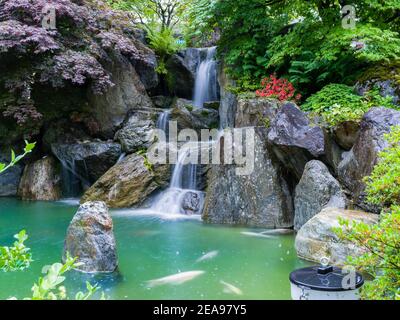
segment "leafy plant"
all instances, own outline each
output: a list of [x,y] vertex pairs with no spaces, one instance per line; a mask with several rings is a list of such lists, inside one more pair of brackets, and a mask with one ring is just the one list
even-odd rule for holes
[[379,154],[379,162],[374,168],[372,173],[369,177],[365,178],[366,186],[367,200],[372,204],[380,205],[385,207],[389,207],[393,205],[400,205],[400,126],[394,126],[389,134],[385,135],[385,138],[389,145],[386,149]]
[[397,108],[392,102],[392,97],[382,97],[377,89],[373,89],[365,93],[364,96],[360,96],[355,93],[353,87],[341,84],[331,84],[326,86],[321,90],[308,98],[301,108],[306,111],[322,115],[326,122],[330,125],[334,126],[342,122],[349,121],[360,121],[363,116],[371,107],[380,106],[390,108]]
[[0,163],[0,174],[2,173],[19,162],[23,158],[28,154],[31,153],[34,148],[36,143],[30,143],[26,141],[25,140],[25,145],[24,152],[22,155],[16,156],[14,151],[12,149],[11,152],[11,160],[9,164]]
[[349,241],[366,251],[361,257],[348,257],[348,263],[354,266],[358,269],[367,273],[373,277],[373,281],[367,281],[361,290],[361,298],[367,300],[400,300],[400,206],[394,206],[387,212],[381,214],[379,223],[371,225],[363,223],[359,223],[355,222],[351,223],[345,219],[340,220],[341,227],[335,228],[334,230],[341,240]]
[[[77,258],[73,258],[68,255],[64,264],[58,263],[43,267],[42,272],[46,275],[39,278],[38,282],[33,285],[32,290],[32,297],[24,299],[27,300],[64,300],[68,298],[66,288],[62,284],[65,280],[65,273],[74,269],[83,264],[76,262]],[[88,281],[86,284],[87,292],[78,292],[75,296],[75,300],[87,300],[91,298],[95,292],[97,292],[99,288],[98,286],[92,286]]]
[[15,241],[12,247],[3,246],[2,248],[0,245],[0,269],[6,272],[11,271],[20,271],[29,268],[30,264],[33,260],[29,248],[24,245],[25,241],[29,238],[24,229],[17,234],[13,237],[18,241]]

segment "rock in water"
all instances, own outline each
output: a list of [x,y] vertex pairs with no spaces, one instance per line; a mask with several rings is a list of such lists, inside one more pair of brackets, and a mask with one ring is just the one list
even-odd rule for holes
[[91,187],[85,193],[82,198],[81,203],[89,201],[103,201],[109,206],[113,208],[122,208],[129,207],[140,204],[153,192],[158,189],[168,185],[170,174],[170,165],[157,165],[150,168],[145,162],[145,158],[136,154],[131,154],[110,169]]
[[366,203],[364,194],[365,186],[363,178],[370,175],[378,160],[378,154],[388,146],[385,140],[384,135],[390,132],[392,126],[400,125],[400,112],[395,110],[384,108],[372,108],[369,112],[365,114],[361,124],[361,128],[356,142],[351,151],[347,153],[343,160],[339,165],[338,172],[339,179],[352,194],[355,204],[359,207],[367,211],[379,212],[380,210]]
[[167,60],[166,65],[168,72],[167,78],[168,78],[167,82],[169,90],[175,95],[182,98],[189,99],[193,98],[193,90],[195,82],[195,75],[192,71],[190,66],[184,57],[183,57],[178,54],[174,54]]
[[208,223],[223,224],[233,224],[250,226],[254,227],[277,228],[285,228],[293,226],[293,207],[288,185],[283,177],[283,175],[273,156],[266,146],[266,128],[255,128],[255,156],[254,171],[248,175],[236,175],[236,165],[213,165],[209,173],[208,180],[208,187],[203,214],[203,220]]
[[320,127],[311,124],[306,114],[299,109],[294,103],[286,102],[279,110],[276,116],[270,125],[270,131],[268,135],[268,140],[273,146],[274,152],[284,165],[290,169],[295,176],[300,180],[306,163],[314,158],[322,157],[325,153],[325,139],[323,131]]
[[333,227],[339,227],[339,218],[372,224],[378,222],[379,216],[374,214],[362,212],[331,208],[325,208],[322,212],[315,216],[304,225],[297,234],[295,242],[295,246],[298,256],[303,259],[320,263],[322,257],[326,257],[330,258],[330,263],[337,265],[344,265],[348,256],[356,257],[362,254],[363,250],[352,243],[341,241],[332,230]]
[[116,244],[113,232],[113,222],[109,213],[107,205],[103,202],[88,202],[81,205],[72,220],[67,231],[67,235],[64,246],[63,260],[65,261],[67,251],[73,257],[78,257],[78,262],[85,263],[78,268],[79,271],[90,273],[105,272],[113,272],[117,269],[118,263],[116,248]]
[[18,189],[18,195],[24,200],[53,201],[59,200],[61,196],[60,181],[59,173],[57,172],[55,159],[51,157],[46,157],[28,165],[25,168]]
[[294,222],[295,226],[295,230],[299,230],[305,223],[318,213],[325,207],[334,207],[344,209],[346,208],[346,197],[337,181],[330,173],[327,167],[321,162],[316,160],[312,160],[306,166],[302,177],[296,188],[294,204],[295,206],[295,217]]

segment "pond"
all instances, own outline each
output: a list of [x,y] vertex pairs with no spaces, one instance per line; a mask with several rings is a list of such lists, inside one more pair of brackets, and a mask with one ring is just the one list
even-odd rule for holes
[[[309,265],[297,258],[294,248],[294,235],[290,234],[267,237],[255,237],[253,233],[263,231],[243,228],[205,225],[200,219],[151,215],[131,210],[112,211],[119,258],[119,270],[113,274],[103,275],[88,275],[73,271],[67,275],[66,287],[69,296],[85,288],[85,282],[98,283],[109,299],[290,299],[289,273],[297,268]],[[27,231],[29,238],[26,243],[31,249],[34,261],[28,270],[19,272],[0,273],[0,300],[15,296],[19,299],[29,296],[32,285],[39,277],[43,266],[60,261],[66,230],[77,208],[77,203],[73,201],[55,202],[24,202],[14,199],[0,199],[0,245],[10,245],[13,241],[12,236],[22,229]],[[147,281],[183,272],[196,270],[205,272],[192,280],[179,285],[168,284],[149,288]],[[226,283],[240,289],[242,296],[226,289]],[[204,254],[215,251],[212,258],[198,261]]]

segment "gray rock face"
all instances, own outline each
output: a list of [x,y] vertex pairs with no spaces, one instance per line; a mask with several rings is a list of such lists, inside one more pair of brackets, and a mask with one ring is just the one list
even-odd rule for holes
[[239,128],[242,127],[257,126],[261,127],[263,126],[268,128],[271,122],[276,115],[282,103],[275,99],[265,99],[256,98],[252,99],[239,99],[237,104],[235,122],[235,127]]
[[345,209],[347,200],[345,195],[336,179],[331,175],[327,167],[322,162],[314,160],[306,164],[302,178],[296,188],[294,201],[295,211],[295,218],[294,220],[295,230],[299,230],[304,224],[317,214],[325,207],[332,207]]
[[[17,164],[6,171],[0,174],[0,197],[15,196],[17,195],[17,192],[23,170],[23,165]],[[10,151],[7,147],[6,149],[0,151],[0,163],[9,163],[10,159]]]
[[340,227],[339,218],[371,224],[377,223],[379,218],[378,215],[358,211],[354,211],[332,208],[325,208],[322,212],[315,216],[304,225],[297,234],[295,242],[295,246],[298,256],[303,259],[320,263],[322,257],[326,257],[330,258],[330,264],[342,266],[345,265],[347,256],[355,257],[363,254],[363,250],[352,243],[341,241],[332,230],[333,227]]
[[171,120],[178,121],[178,127],[180,130],[189,128],[193,129],[198,130],[209,128],[218,128],[218,111],[213,109],[199,108],[194,107],[191,101],[183,99],[177,99],[174,103],[173,109],[171,111]]
[[236,166],[232,165],[217,165],[211,166],[208,179],[208,187],[203,214],[203,220],[208,223],[246,225],[246,226],[272,228],[284,228],[293,226],[293,209],[292,200],[287,183],[284,179],[279,167],[275,162],[271,153],[267,148],[266,141],[266,128],[256,128],[255,143],[255,158],[254,171],[249,175],[240,176],[236,174]]
[[18,195],[24,200],[52,201],[59,200],[61,196],[60,181],[60,176],[56,166],[56,161],[51,157],[46,157],[31,164],[26,165],[18,189]]
[[168,69],[167,82],[168,86],[171,93],[181,98],[192,99],[193,95],[193,91],[195,80],[195,74],[191,70],[190,66],[184,58],[177,54],[174,54],[167,60],[166,65],[167,71]]
[[58,144],[52,145],[53,152],[59,160],[65,163],[70,167],[74,167],[78,176],[85,180],[84,182],[89,185],[93,183],[98,179],[110,168],[116,163],[121,153],[121,147],[118,143],[110,142],[97,142],[89,142],[70,144]]
[[222,128],[235,127],[235,122],[236,110],[238,101],[237,96],[230,91],[229,92],[229,87],[235,87],[235,82],[231,79],[228,76],[223,70],[223,65],[219,70],[218,75],[218,79],[220,87],[220,106],[219,110],[220,120],[220,127]]
[[186,66],[192,73],[194,77],[197,71],[199,65],[202,58],[202,50],[197,48],[188,48],[184,50],[183,50],[178,53],[179,56],[183,58],[184,61]]
[[125,119],[127,113],[131,110],[151,108],[153,106],[151,100],[147,94],[146,90],[137,73],[131,63],[121,56],[117,56],[105,67],[112,75],[112,80],[115,85],[102,95],[96,95],[89,92],[89,103],[91,112],[99,124],[103,136],[107,138],[113,138],[116,131]]
[[132,115],[122,129],[121,129],[115,134],[114,140],[120,143],[122,148],[123,152],[128,153],[132,153],[137,151],[143,148],[147,149],[153,142],[152,137],[152,133],[155,126],[154,122],[151,120],[144,120],[140,119],[137,115]]
[[343,160],[340,164],[338,169],[339,175],[339,179],[351,193],[356,205],[366,210],[375,212],[378,209],[368,205],[365,201],[365,193],[364,195],[365,185],[362,178],[370,175],[378,160],[378,153],[388,146],[384,138],[384,134],[389,133],[392,126],[400,125],[400,112],[391,109],[381,108],[372,108],[364,117],[361,123],[361,129],[355,144],[351,150],[345,155]]
[[136,47],[145,59],[140,59],[131,61],[144,86],[146,90],[150,90],[156,88],[159,83],[159,77],[156,71],[158,65],[157,58],[154,52],[149,48],[141,40],[135,42]]
[[63,261],[65,261],[67,251],[73,257],[78,257],[78,262],[84,263],[77,270],[88,273],[96,273],[105,272],[109,273],[114,272],[117,268],[118,264],[116,243],[113,232],[113,222],[108,210],[107,205],[103,202],[88,202],[81,205],[72,220],[68,228],[64,246]]
[[269,142],[273,145],[273,150],[282,163],[289,168],[299,180],[301,177],[306,163],[313,158],[317,158],[325,154],[325,140],[323,131],[320,127],[312,125],[304,112],[302,112],[294,103],[286,102],[279,110],[274,120],[272,120],[268,137]]
[[81,203],[89,201],[104,201],[109,207],[116,208],[126,208],[142,204],[148,196],[158,189],[168,186],[170,175],[170,165],[158,165],[151,168],[147,166],[143,157],[136,154],[131,154],[119,163],[110,168],[95,184],[86,191],[82,198]]

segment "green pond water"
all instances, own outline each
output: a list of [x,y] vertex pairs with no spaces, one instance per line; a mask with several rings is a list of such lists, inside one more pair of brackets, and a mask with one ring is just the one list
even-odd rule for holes
[[[293,235],[281,235],[270,238],[262,238],[245,235],[241,232],[260,232],[261,230],[204,225],[199,219],[181,219],[174,217],[167,219],[159,216],[140,214],[125,209],[125,211],[112,211],[119,258],[119,271],[110,275],[88,275],[73,271],[68,274],[65,285],[70,296],[85,287],[85,282],[98,283],[109,299],[290,299],[289,273],[295,269],[308,264],[296,258]],[[64,202],[24,202],[13,199],[0,199],[0,245],[11,245],[13,241],[12,236],[22,229],[28,230],[29,238],[26,244],[31,248],[34,261],[28,270],[19,272],[0,273],[0,300],[14,296],[20,299],[29,296],[31,287],[41,274],[41,269],[45,265],[60,261],[66,230],[77,208],[77,204]],[[181,272],[200,270],[206,272],[195,279],[179,285],[167,285],[149,288],[145,282]],[[225,292],[221,280],[241,289],[243,296]],[[218,255],[211,259],[196,263],[197,258],[211,251],[218,251]]]

